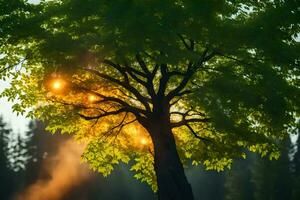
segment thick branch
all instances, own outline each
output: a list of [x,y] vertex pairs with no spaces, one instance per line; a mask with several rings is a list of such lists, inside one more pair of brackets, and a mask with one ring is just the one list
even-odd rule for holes
[[151,73],[151,79],[150,79],[152,82],[159,68],[159,64],[156,64],[154,67],[153,71]]
[[129,83],[129,80],[127,75],[125,71],[120,65],[116,64],[109,60],[105,59],[103,62],[103,63],[108,65],[114,68],[120,72],[118,73],[121,73],[126,83]]
[[182,80],[178,86],[167,95],[167,99],[170,100],[176,96],[178,96],[179,92],[186,86],[189,80],[192,76],[196,70],[195,71],[195,66],[193,69],[193,63],[190,62],[188,65],[188,67],[186,72]]
[[[199,118],[200,116],[203,117],[204,117],[204,114],[202,113],[196,113],[188,114],[193,111],[191,110],[189,110],[184,113],[180,112],[171,112],[171,116],[173,114],[181,115],[182,117],[182,119],[178,122],[174,122],[171,124],[172,128],[183,126],[189,125],[189,123],[203,123],[210,122],[211,120],[211,118]],[[197,118],[194,117],[198,116]]]
[[138,77],[137,75],[136,77],[136,73],[132,70],[134,68],[130,68],[127,64],[125,69],[126,71],[132,78],[133,79],[138,83],[142,85],[147,88],[147,82],[146,82]]
[[127,63],[125,64],[126,68],[124,68],[128,71],[130,71],[130,72],[135,74],[139,76],[141,76],[145,78],[147,78],[147,75],[144,73],[135,69],[132,67],[130,67]]
[[167,83],[168,83],[170,77],[167,72],[167,64],[161,64],[160,70],[161,72],[162,77],[160,79],[159,86],[158,90],[157,95],[160,97],[164,96],[165,91],[167,87]]
[[151,100],[147,98],[140,94],[138,90],[129,84],[129,82],[123,82],[108,75],[100,72],[96,70],[92,69],[85,68],[85,70],[90,72],[102,78],[120,86],[124,88],[130,92],[145,106],[146,110],[150,111],[150,107],[148,103]]
[[215,54],[215,52],[208,54],[208,49],[206,49],[203,53],[202,55],[196,63],[189,62],[187,69],[182,80],[178,86],[167,95],[167,98],[169,101],[176,96],[178,96],[181,91],[185,88],[191,78],[196,72],[204,62],[206,62],[212,58]]
[[151,75],[151,73],[147,67],[147,66],[143,59],[142,59],[140,54],[138,52],[136,55],[136,59],[138,62],[140,66],[145,73],[146,75],[150,77]]
[[125,111],[130,112],[135,115],[137,119],[143,119],[142,115],[147,115],[147,111],[137,107],[131,105],[124,101],[119,98],[108,96],[106,96],[95,91],[90,90],[90,89],[85,87],[81,85],[80,86],[76,85],[76,89],[80,89],[88,92],[97,96],[101,98],[101,100],[94,102],[97,103],[111,102],[119,104]]
[[141,67],[145,74],[147,81],[143,83],[152,99],[154,99],[156,95],[155,92],[153,82],[153,80],[158,69],[159,65],[155,65],[154,70],[151,72],[148,68],[145,62],[142,58],[140,54],[138,52],[136,55],[136,59],[139,64],[140,68]]

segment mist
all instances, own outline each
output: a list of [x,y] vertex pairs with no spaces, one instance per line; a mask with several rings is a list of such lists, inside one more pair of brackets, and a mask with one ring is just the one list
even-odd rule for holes
[[[27,188],[20,194],[17,195],[16,200],[40,200],[44,199],[51,200],[60,200],[70,191],[76,186],[80,185],[90,177],[90,173],[88,168],[82,164],[79,160],[83,150],[83,146],[78,144],[71,140],[66,141],[61,143],[58,149],[57,154],[48,158],[44,160],[40,174],[38,180]],[[45,174],[49,174],[49,177],[45,178]]]

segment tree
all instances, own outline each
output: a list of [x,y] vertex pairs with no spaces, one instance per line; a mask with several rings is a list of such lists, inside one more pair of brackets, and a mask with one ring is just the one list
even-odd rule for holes
[[[278,157],[278,150],[273,138],[283,139],[288,135],[287,130],[295,125],[295,119],[299,114],[299,43],[294,39],[299,32],[299,2],[295,0],[245,1],[221,0],[223,1],[201,0],[162,1],[96,0],[81,1],[75,0],[43,2],[39,5],[31,5],[22,0],[9,2],[1,0],[1,11],[0,24],[1,45],[0,49],[2,53],[1,66],[3,77],[12,74],[13,80],[12,87],[2,94],[11,98],[20,98],[20,103],[14,105],[14,110],[23,113],[29,107],[34,109],[27,114],[49,122],[49,131],[75,133],[77,139],[89,142],[83,157],[93,169],[107,176],[119,162],[135,161],[132,167],[137,178],[151,185],[154,190],[158,190],[158,199],[193,199],[193,193],[184,173],[184,167],[191,160],[194,165],[203,164],[208,169],[222,170],[231,164],[234,157],[244,157],[246,149],[274,158]],[[20,66],[26,74],[17,69],[11,70],[14,66]]]
[[280,142],[281,155],[279,159],[274,161],[266,159],[267,158],[261,159],[256,159],[253,169],[252,174],[252,182],[253,180],[255,190],[254,195],[254,200],[265,200],[270,199],[274,200],[279,199],[277,200],[284,199],[291,199],[292,187],[291,164],[290,157],[292,148],[290,138],[288,138],[285,140]]
[[1,190],[0,194],[1,198],[5,199],[9,199],[11,196],[13,192],[12,188],[13,184],[13,171],[10,167],[10,162],[8,157],[9,141],[9,137],[11,133],[11,129],[8,128],[6,123],[3,120],[2,116],[0,116],[0,175],[1,179],[0,184]]
[[22,190],[26,189],[26,188],[40,180],[51,178],[51,176],[48,171],[45,167],[47,159],[50,160],[58,154],[58,150],[61,145],[68,140],[67,135],[56,135],[54,136],[49,133],[45,131],[45,126],[42,122],[35,120],[30,122],[28,126],[28,131],[25,132],[25,136],[21,150],[27,153],[22,157],[26,157],[25,169],[23,170],[24,180],[24,184]]
[[254,189],[253,184],[251,181],[251,172],[253,161],[253,157],[254,156],[249,153],[247,154],[248,159],[244,160],[237,160],[233,165],[233,166],[232,170],[228,171],[226,174],[225,181],[226,179],[225,186],[225,199],[228,200],[236,200],[240,199],[247,200],[252,200],[254,199],[253,192],[254,194]]
[[220,172],[218,172],[214,170],[205,170],[205,167],[194,166],[186,170],[186,174],[188,178],[188,179],[192,186],[195,199],[199,199],[220,200],[224,200],[225,190],[224,192],[225,175],[224,171]]
[[[25,176],[24,177],[25,187],[27,187],[37,181],[41,172],[43,160],[46,154],[45,147],[46,149],[47,145],[46,141],[50,143],[46,133],[42,132],[43,128],[41,128],[41,123],[35,121],[31,121],[28,126],[28,131],[26,131],[26,146],[25,148],[27,152],[28,156],[26,166],[26,168],[24,172]],[[50,142],[57,145],[56,141],[52,141]],[[57,149],[55,148],[51,147],[53,148],[51,149]]]
[[3,120],[2,116],[0,116],[0,148],[1,146],[0,153],[1,167],[7,168],[9,165],[9,161],[7,156],[8,144],[9,139],[9,135],[11,132],[11,131],[8,127],[7,129],[7,125]]
[[293,183],[292,199],[295,200],[300,198],[300,186],[299,188],[300,182],[300,145],[299,128],[298,131],[298,137],[295,147],[296,145],[297,150],[293,158],[293,179],[294,179]]

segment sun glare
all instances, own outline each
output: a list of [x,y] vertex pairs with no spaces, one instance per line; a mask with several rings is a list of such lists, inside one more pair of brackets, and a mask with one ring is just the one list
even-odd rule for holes
[[62,84],[60,83],[62,82],[57,81],[53,83],[53,88],[56,89],[60,89]]
[[54,79],[51,83],[51,87],[53,91],[60,91],[64,88],[65,84],[64,80],[60,79]]
[[90,94],[89,96],[88,94],[88,101],[91,102],[95,102],[97,99],[98,98],[94,95]]
[[140,143],[143,145],[147,145],[148,142],[146,138],[141,138]]

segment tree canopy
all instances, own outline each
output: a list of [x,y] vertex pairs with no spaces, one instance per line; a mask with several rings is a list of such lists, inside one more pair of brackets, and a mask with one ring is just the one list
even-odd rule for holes
[[299,1],[293,0],[252,1],[232,0],[153,0],[149,1],[129,0],[63,0],[43,1],[38,5],[31,5],[22,0],[10,1],[0,0],[0,78],[12,77],[12,86],[3,92],[2,96],[20,100],[14,106],[15,111],[46,121],[51,132],[73,133],[77,140],[88,142],[86,150],[82,157],[94,169],[105,175],[110,174],[116,164],[123,162],[132,164],[132,170],[136,171],[135,177],[151,185],[157,191],[156,180],[153,164],[153,142],[146,125],[154,112],[166,103],[170,119],[170,123],[181,162],[187,167],[190,162],[195,165],[202,164],[208,169],[221,170],[231,165],[233,158],[245,157],[247,149],[272,158],[278,158],[279,154],[275,141],[285,138],[290,130],[296,128],[296,120],[299,115],[299,56],[300,48],[296,38],[299,33]]

